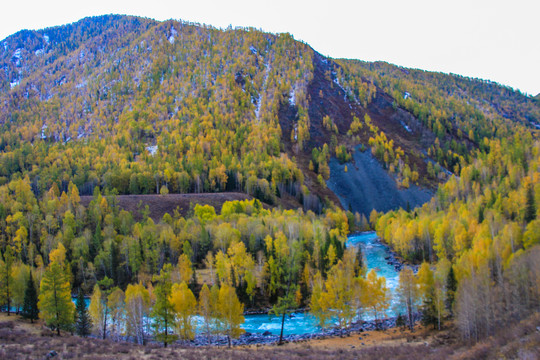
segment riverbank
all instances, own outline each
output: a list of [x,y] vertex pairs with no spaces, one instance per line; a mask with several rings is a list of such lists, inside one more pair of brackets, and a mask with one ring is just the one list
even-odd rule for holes
[[40,320],[33,324],[16,316],[4,314],[0,314],[0,359],[109,359],[113,360],[136,359],[148,360],[152,359],[171,358],[189,360],[214,359],[254,360],[261,359],[301,359],[320,360],[333,359],[346,360],[405,359],[409,360],[420,359],[436,360],[445,359],[461,359],[520,358],[533,359],[540,358],[540,331],[536,328],[540,321],[540,316],[536,314],[516,324],[510,324],[493,336],[476,344],[462,342],[459,338],[457,330],[450,322],[440,331],[419,326],[412,332],[396,328],[380,331],[368,331],[356,334],[352,333],[343,337],[338,336],[286,343],[282,347],[269,344],[254,344],[234,347],[230,349],[223,347],[187,347],[179,343],[172,344],[165,348],[160,344],[154,343],[144,346],[131,343],[73,336],[63,331],[60,337],[45,327]]
[[[353,324],[349,327],[345,329],[331,328],[321,330],[313,333],[283,335],[284,342],[289,343],[301,342],[324,339],[335,337],[348,336],[359,333],[363,333],[373,331],[384,331],[396,327],[396,317],[391,318],[387,318],[376,321],[359,321]],[[263,333],[254,333],[246,332],[237,339],[232,340],[232,344],[236,346],[255,345],[273,345],[279,343],[279,336],[268,331]],[[197,347],[204,346],[223,346],[227,344],[227,339],[224,337],[211,337],[209,342],[207,337],[203,335],[197,335],[194,340],[185,345]]]
[[[362,317],[368,321],[358,321],[348,328],[344,329],[330,328],[323,329],[319,328],[316,319],[309,314],[305,307],[287,317],[284,329],[284,342],[301,342],[316,339],[320,339],[375,330],[376,328],[383,329],[389,329],[395,327],[397,314],[393,310],[397,304],[393,303],[391,309],[385,314],[388,318],[376,321],[369,317],[370,313],[364,313]],[[395,254],[384,244],[380,241],[375,232],[363,232],[350,235],[347,244],[352,247],[362,247],[365,258],[365,264],[367,271],[374,269],[379,275],[386,278],[388,287],[392,293],[398,284],[399,272],[403,265],[399,261]],[[263,344],[274,344],[278,342],[281,328],[281,317],[268,316],[268,307],[244,313],[246,320],[242,326],[247,332],[233,341],[234,345],[239,346]],[[195,347],[208,346],[221,346],[227,344],[226,337],[213,336],[209,338],[200,330],[193,341],[183,342],[187,346]],[[201,323],[201,319],[197,317],[196,322]],[[127,341],[132,340],[125,337]]]

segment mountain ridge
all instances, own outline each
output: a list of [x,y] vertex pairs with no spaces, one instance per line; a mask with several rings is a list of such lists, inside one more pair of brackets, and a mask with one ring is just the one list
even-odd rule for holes
[[[86,194],[91,194],[95,186],[114,188],[121,194],[156,193],[164,186],[172,192],[243,191],[270,203],[278,203],[282,193],[292,195],[304,208],[320,211],[324,203],[339,201],[324,183],[329,177],[328,162],[332,156],[349,163],[356,146],[363,143],[402,188],[414,183],[433,189],[460,166],[480,144],[483,136],[497,136],[484,124],[488,118],[507,134],[513,121],[538,123],[538,105],[527,113],[510,104],[496,105],[509,90],[488,82],[474,92],[475,81],[377,63],[327,58],[289,35],[264,33],[250,28],[224,30],[172,20],[162,22],[130,16],[109,15],[83,19],[77,23],[36,31],[22,31],[1,41],[0,59],[5,72],[0,72],[0,120],[5,135],[0,142],[5,182],[14,173],[29,175],[37,192],[44,192],[55,182],[64,189],[71,180]],[[71,162],[61,155],[55,160],[38,154],[69,149],[88,171],[77,176],[74,164],[66,165],[64,178],[48,173],[53,164]],[[438,95],[446,93],[453,99],[440,106],[438,98],[422,95],[423,88]],[[502,94],[490,102],[478,100],[490,86]],[[35,159],[40,159],[46,171],[34,171]],[[24,148],[25,141],[38,146],[40,152]],[[99,170],[90,159],[105,161]],[[516,93],[515,99],[532,107]],[[122,164],[119,168],[108,165],[111,161]],[[218,146],[228,149],[225,157]],[[175,157],[181,159],[180,165],[173,162]],[[412,72],[420,81],[409,78]],[[402,87],[404,80],[411,88]],[[473,121],[463,121],[473,115]]]

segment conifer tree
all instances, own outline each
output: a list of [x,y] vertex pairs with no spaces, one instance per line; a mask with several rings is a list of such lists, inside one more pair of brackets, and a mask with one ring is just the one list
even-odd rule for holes
[[78,295],[76,303],[76,321],[75,326],[77,335],[84,337],[90,336],[92,324],[84,298],[84,294],[83,290],[79,287]]
[[12,247],[8,245],[3,255],[3,262],[0,258],[0,305],[7,304],[7,312],[8,316],[10,315],[13,286],[13,276],[12,272],[14,260],[13,251]]
[[159,282],[155,289],[156,302],[153,307],[151,314],[153,321],[154,335],[157,341],[163,342],[164,347],[167,347],[168,343],[171,343],[177,339],[176,335],[172,333],[172,329],[175,319],[175,308],[170,300],[171,292],[171,287],[170,274],[172,267],[169,263],[161,271],[160,275],[156,277]]
[[22,314],[25,319],[30,319],[32,323],[37,320],[39,315],[38,302],[38,298],[32,274],[30,273],[27,282],[25,290],[23,307]]
[[452,314],[456,290],[457,290],[457,282],[453,266],[450,266],[448,273],[446,284],[447,289],[446,300],[446,305],[448,310],[450,314]]
[[422,322],[423,326],[432,325],[434,329],[438,323],[438,318],[436,305],[435,298],[435,288],[432,286],[426,290],[426,295],[423,301],[421,308]]
[[64,268],[65,254],[65,250],[61,243],[59,247],[51,252],[50,257],[51,262],[45,272],[41,281],[38,306],[40,311],[40,315],[44,320],[46,324],[56,330],[58,335],[60,335],[60,329],[71,330],[73,324],[75,307],[71,299],[71,284]]
[[532,184],[527,185],[526,196],[526,203],[525,214],[524,219],[526,223],[530,223],[532,221],[536,218],[536,210],[534,194],[534,189]]
[[399,327],[403,331],[406,325],[405,321],[400,312],[396,320],[396,327]]

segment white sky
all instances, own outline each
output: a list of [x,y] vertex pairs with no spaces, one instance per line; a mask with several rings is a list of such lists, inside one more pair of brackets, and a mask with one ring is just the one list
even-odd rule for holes
[[222,1],[200,0],[145,0],[91,0],[87,1],[65,0],[2,0],[0,15],[0,40],[22,29],[39,29],[73,22],[87,16],[115,13],[143,16],[159,20],[180,19],[209,24],[216,27],[249,26],[272,32],[290,32],[296,39],[305,41],[322,54],[337,58],[343,57],[372,61],[381,60],[403,66],[489,79],[533,95],[540,94],[540,0],[445,0],[330,0],[324,1],[246,0]]

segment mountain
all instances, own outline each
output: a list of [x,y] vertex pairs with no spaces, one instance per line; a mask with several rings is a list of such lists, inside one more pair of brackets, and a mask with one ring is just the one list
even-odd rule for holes
[[[21,306],[29,273],[40,283],[40,319],[56,330],[72,330],[69,292],[79,288],[92,295],[90,315],[106,337],[131,339],[141,344],[146,342],[145,318],[152,317],[154,339],[166,345],[179,334],[186,345],[195,334],[187,326],[199,302],[208,335],[199,331],[197,342],[212,335],[217,340],[241,335],[242,311],[273,311],[290,324],[289,311],[308,308],[321,324],[335,317],[341,334],[357,316],[373,316],[375,327],[392,324],[384,309],[402,310],[412,331],[416,313],[421,313],[423,322],[452,333],[451,337],[436,335],[433,342],[458,346],[457,333],[467,342],[508,337],[509,326],[530,316],[519,332],[537,322],[540,299],[538,283],[540,271],[540,106],[537,99],[489,81],[405,68],[381,62],[328,58],[288,34],[269,34],[249,28],[220,29],[172,20],[164,22],[112,14],[50,29],[20,32],[0,42],[0,200],[0,307]],[[402,271],[398,282],[373,268],[368,274],[363,257],[370,255],[349,245],[350,233],[375,229],[377,236],[397,254],[378,259]],[[246,333],[241,342],[268,341]],[[182,299],[191,299],[189,309],[180,310]],[[168,332],[177,317],[177,335]],[[57,290],[63,293],[60,306],[56,299]],[[472,351],[484,351],[480,343]]]
[[[29,176],[35,194],[42,194],[55,184],[64,191],[72,181],[83,194],[92,194],[95,186],[125,194],[243,191],[273,205],[299,206],[319,212],[327,201],[353,204],[353,209],[367,214],[370,207],[380,210],[418,205],[428,200],[436,186],[471,161],[475,149],[482,148],[484,138],[513,136],[517,126],[531,128],[540,124],[540,107],[533,99],[491,82],[398,67],[390,64],[326,58],[288,34],[268,34],[249,28],[220,30],[207,26],[171,20],[163,22],[128,16],[111,15],[84,19],[73,24],[36,31],[22,31],[3,40],[0,47],[0,99],[0,185],[20,176]],[[382,168],[372,179],[363,171],[344,171],[344,163],[353,170],[361,158],[368,162],[357,165]],[[402,195],[410,186],[417,195]],[[348,201],[334,191],[352,195]],[[364,208],[354,205],[365,202],[373,205]],[[368,148],[367,157],[357,155]],[[332,183],[342,183],[339,191]],[[353,195],[358,188],[364,195]]]

